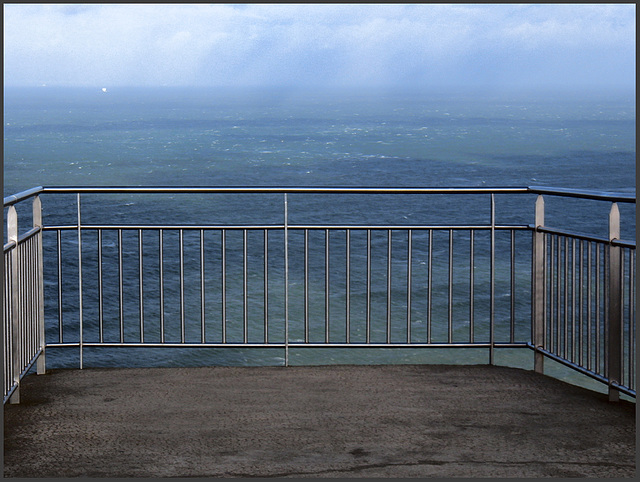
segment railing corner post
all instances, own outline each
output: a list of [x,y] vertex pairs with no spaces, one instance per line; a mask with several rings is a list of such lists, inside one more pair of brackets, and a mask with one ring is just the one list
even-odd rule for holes
[[537,350],[544,346],[544,316],[545,306],[544,302],[545,280],[545,261],[544,256],[545,234],[539,231],[540,227],[544,226],[544,199],[542,195],[538,195],[535,204],[535,221],[533,247],[533,288],[532,292],[533,296],[532,305],[532,340],[534,347],[534,371],[538,373],[543,373],[544,367],[544,355]]
[[41,229],[37,238],[37,265],[38,301],[38,341],[41,352],[37,361],[37,374],[42,374],[46,373],[45,348],[46,344],[45,339],[44,306],[44,293],[43,270],[43,235],[42,206],[40,196],[36,195],[33,202],[33,226]]
[[622,384],[622,359],[621,342],[622,332],[621,307],[623,303],[622,297],[621,282],[624,268],[621,262],[621,248],[612,244],[612,241],[620,238],[620,216],[617,203],[613,202],[609,215],[609,242],[608,249],[609,253],[608,280],[609,285],[608,336],[608,370],[607,377],[609,381],[609,386],[608,390],[609,400],[615,402],[619,401],[619,390],[615,389],[614,384]]

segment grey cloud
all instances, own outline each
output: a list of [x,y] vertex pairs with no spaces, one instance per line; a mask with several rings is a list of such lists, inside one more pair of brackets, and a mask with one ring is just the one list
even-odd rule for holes
[[12,4],[4,6],[4,39],[5,85],[100,85],[219,85],[316,83],[329,84],[484,83],[524,84],[528,82],[605,84],[614,82],[635,85],[635,5],[561,5],[329,4],[275,4],[271,5],[179,4],[28,5]]

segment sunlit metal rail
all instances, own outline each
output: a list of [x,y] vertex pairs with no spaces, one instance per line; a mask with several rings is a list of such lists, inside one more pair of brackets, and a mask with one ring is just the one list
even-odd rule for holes
[[[542,187],[474,188],[395,188],[203,187],[39,187],[3,199],[9,233],[4,249],[4,401],[19,402],[19,381],[37,360],[39,373],[44,372],[46,347],[77,347],[80,369],[83,365],[83,350],[89,347],[247,347],[283,349],[286,366],[290,350],[304,348],[487,348],[489,363],[494,363],[495,348],[531,348],[535,353],[535,370],[542,372],[546,356],[608,385],[612,400],[621,392],[635,397],[635,242],[621,240],[618,203],[635,203],[635,195]],[[85,221],[83,195],[125,194],[133,197],[144,194],[249,194],[281,196],[279,221],[264,224],[92,223]],[[339,224],[290,222],[289,209],[293,195],[336,195],[485,195],[489,215],[485,222],[398,224],[343,222]],[[544,199],[551,196],[576,198],[610,204],[608,238],[545,226]],[[534,224],[497,223],[495,195],[530,196]],[[75,195],[75,209],[62,223],[43,223],[40,196]],[[18,236],[16,206],[33,199],[31,229]],[[471,203],[464,210],[477,210]]]

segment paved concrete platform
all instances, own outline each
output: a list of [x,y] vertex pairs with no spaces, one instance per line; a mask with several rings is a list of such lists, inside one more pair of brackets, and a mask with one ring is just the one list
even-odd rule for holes
[[256,477],[635,477],[636,467],[635,403],[611,403],[603,395],[525,370],[493,366],[388,365],[382,366],[278,367],[245,367],[54,370],[46,375],[26,377],[22,386],[22,404],[4,406],[4,477]]

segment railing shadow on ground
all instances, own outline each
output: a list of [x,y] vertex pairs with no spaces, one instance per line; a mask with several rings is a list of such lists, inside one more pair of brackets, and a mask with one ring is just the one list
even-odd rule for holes
[[[114,363],[126,366],[126,354],[143,348],[184,349],[276,349],[284,365],[290,364],[290,352],[319,350],[472,348],[487,350],[489,364],[495,364],[495,350],[529,348],[534,354],[534,371],[544,372],[544,359],[553,360],[608,386],[610,400],[617,400],[621,393],[635,398],[635,242],[622,240],[619,204],[635,208],[635,195],[539,187],[475,188],[119,187],[37,187],[4,199],[7,238],[4,248],[4,402],[18,403],[20,380],[35,364],[38,373],[45,373],[45,351],[65,349],[65,359],[83,368],[85,351],[99,349],[125,354]],[[609,206],[606,219],[595,219],[589,207],[594,204]],[[18,232],[18,207],[30,229]],[[553,227],[544,222],[547,215],[563,224]],[[558,206],[544,207],[549,199],[566,201]]]

